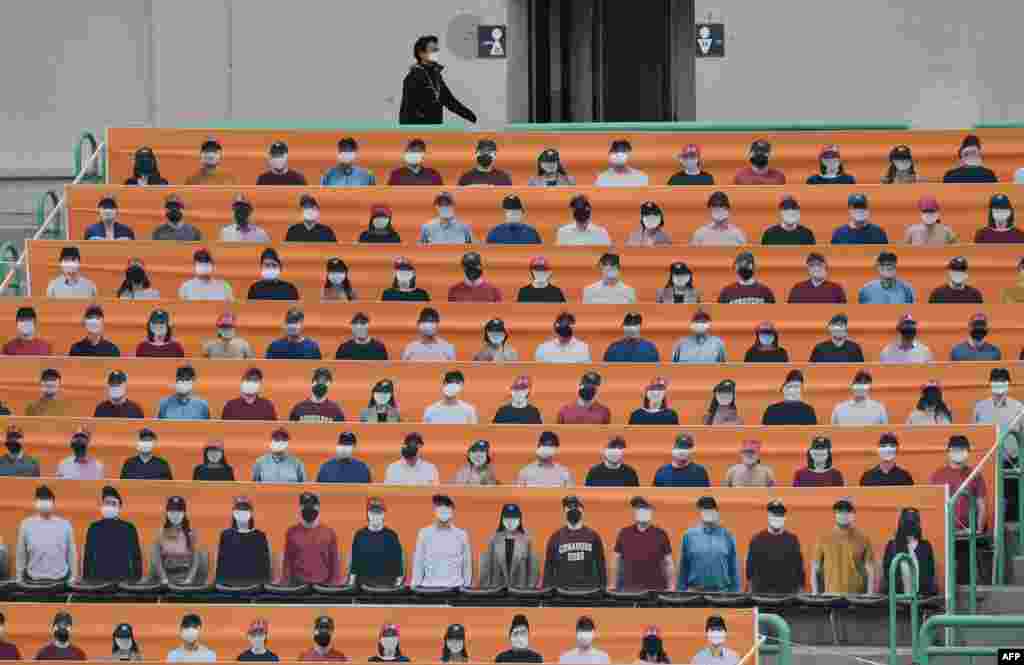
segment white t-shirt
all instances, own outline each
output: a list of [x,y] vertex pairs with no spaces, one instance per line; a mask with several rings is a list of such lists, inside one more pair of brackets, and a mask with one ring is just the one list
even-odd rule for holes
[[198,645],[196,650],[188,650],[183,647],[179,647],[168,653],[167,662],[176,663],[201,663],[216,662],[217,658],[215,652],[202,645]]
[[626,284],[620,279],[615,285],[607,286],[602,280],[585,287],[583,295],[583,303],[588,304],[632,304],[636,302],[636,294],[634,289]]
[[575,648],[562,654],[559,659],[559,663],[571,665],[607,665],[611,662],[607,653],[592,647],[585,652],[581,653],[579,648]]
[[425,423],[438,424],[478,424],[477,410],[469,403],[459,400],[454,405],[450,405],[441,400],[431,405],[425,410],[423,418]]
[[645,187],[649,185],[649,178],[647,174],[637,169],[627,166],[625,172],[620,173],[611,168],[599,174],[595,182],[595,186],[602,187]]
[[414,465],[409,465],[404,459],[393,462],[387,467],[384,484],[410,485],[417,486],[434,486],[439,485],[439,476],[436,466],[420,458]]
[[207,282],[196,277],[186,281],[180,286],[178,294],[180,299],[191,301],[233,301],[233,292],[230,284],[222,280],[212,278]]
[[606,229],[593,223],[589,223],[585,230],[580,230],[576,223],[570,223],[560,227],[557,233],[556,244],[562,246],[607,246],[611,245],[611,239]]
[[837,404],[832,413],[831,421],[832,425],[850,426],[883,425],[888,423],[888,417],[886,407],[880,402],[867,398],[861,402],[851,399]]
[[535,361],[551,363],[573,363],[592,362],[589,347],[585,342],[573,337],[569,343],[563,346],[557,339],[552,339],[539,345],[535,353]]

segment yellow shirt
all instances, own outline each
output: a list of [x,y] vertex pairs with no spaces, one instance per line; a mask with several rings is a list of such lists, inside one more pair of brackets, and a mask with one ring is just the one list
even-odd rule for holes
[[68,403],[62,400],[56,399],[41,399],[28,405],[26,412],[27,416],[59,417],[72,414],[69,413]]
[[238,179],[232,174],[219,170],[212,173],[201,170],[199,172],[187,178],[184,184],[190,186],[237,186],[240,184]]
[[875,565],[872,546],[868,538],[854,526],[847,529],[835,528],[818,542],[815,553],[815,561],[819,563],[824,580],[823,593],[866,593],[867,570]]
[[1002,291],[1001,300],[1002,304],[1013,304],[1024,303],[1024,280],[1018,282],[1018,286],[1006,288]]

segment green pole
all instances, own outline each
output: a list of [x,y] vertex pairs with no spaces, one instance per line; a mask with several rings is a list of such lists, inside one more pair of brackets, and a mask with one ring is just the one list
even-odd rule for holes
[[[1001,505],[1001,501],[996,501],[996,514],[990,518],[994,524],[994,545],[995,553],[993,581],[993,585],[1003,585],[1005,578],[1005,561],[1006,549],[1004,533],[1005,529],[1005,511]],[[997,496],[1005,500],[1005,481],[1006,473],[1001,462],[997,460],[995,472],[996,487],[994,491]],[[1002,439],[997,428],[997,445],[1001,443]]]
[[970,503],[969,506],[969,577],[969,613],[974,615],[977,611],[977,502],[973,494],[969,494]]
[[[908,600],[910,604],[910,614],[912,654],[916,655],[918,650],[918,620],[919,570],[917,561],[906,551],[895,556],[887,572],[889,585],[889,642],[890,650],[889,661],[890,665],[899,665],[899,660],[897,654],[897,600]],[[911,590],[904,589],[903,593],[896,593],[896,577],[899,570],[899,565],[905,561],[911,569]]]
[[791,631],[787,622],[780,616],[775,614],[758,612],[758,619],[759,629],[763,627],[772,628],[777,634],[777,665],[792,665],[792,654]]

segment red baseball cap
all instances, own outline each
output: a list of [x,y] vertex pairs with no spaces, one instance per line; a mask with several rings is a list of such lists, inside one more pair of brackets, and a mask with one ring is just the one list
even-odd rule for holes
[[550,270],[550,265],[548,261],[545,257],[541,256],[535,256],[530,259],[529,268],[532,270]]
[[236,323],[236,318],[234,314],[229,312],[225,312],[219,316],[216,323],[216,327],[221,328],[235,327]]
[[919,210],[923,212],[935,212],[940,210],[939,204],[936,198],[930,195],[925,195],[919,198],[918,204]]
[[840,157],[839,145],[834,144],[829,144],[822,147],[819,153],[819,159],[823,159],[827,157]]
[[511,386],[511,390],[526,390],[530,389],[531,385],[531,381],[529,377],[525,375],[521,375],[515,378]]
[[371,207],[370,214],[371,218],[380,217],[386,217],[390,219],[392,216],[392,211],[390,207],[386,205],[382,204],[376,204]]
[[761,442],[756,440],[751,439],[747,439],[742,442],[741,447],[741,452],[750,452],[759,453],[761,450]]
[[700,147],[696,144],[691,143],[685,146],[679,156],[693,156],[700,157]]

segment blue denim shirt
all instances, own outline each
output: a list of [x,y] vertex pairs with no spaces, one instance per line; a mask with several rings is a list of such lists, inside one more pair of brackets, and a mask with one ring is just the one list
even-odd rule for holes
[[321,179],[320,186],[372,186],[376,185],[376,180],[374,174],[370,171],[364,168],[356,166],[347,167],[335,166],[325,172]]
[[740,588],[736,544],[734,536],[721,526],[706,527],[702,524],[688,529],[684,534],[681,545],[681,556],[678,583],[680,591],[695,587],[710,591],[738,592]]
[[858,299],[859,304],[913,304],[916,300],[915,292],[911,285],[896,278],[891,288],[885,288],[880,278],[869,282],[859,290]]
[[604,362],[626,362],[635,363],[650,362],[654,363],[659,362],[659,353],[657,347],[649,341],[641,338],[623,338],[610,345],[604,355]]
[[205,400],[192,395],[183,402],[176,394],[162,399],[159,405],[158,419],[185,420],[206,420],[210,419],[209,405]]

